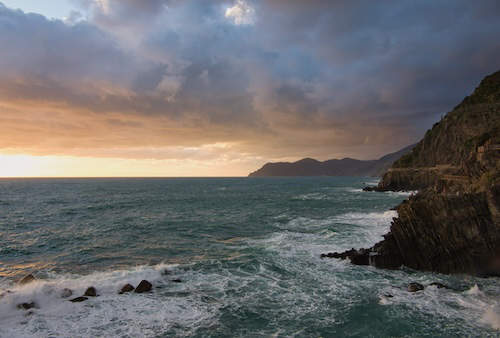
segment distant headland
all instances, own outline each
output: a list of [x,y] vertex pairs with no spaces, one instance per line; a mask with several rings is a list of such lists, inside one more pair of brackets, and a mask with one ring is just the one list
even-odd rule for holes
[[382,176],[385,171],[398,159],[402,156],[409,153],[416,144],[413,144],[393,153],[388,154],[376,160],[359,160],[350,158],[336,159],[332,159],[324,161],[320,161],[310,158],[305,158],[295,162],[287,162],[267,163],[261,168],[256,171],[249,174],[249,177],[268,177],[291,176]]

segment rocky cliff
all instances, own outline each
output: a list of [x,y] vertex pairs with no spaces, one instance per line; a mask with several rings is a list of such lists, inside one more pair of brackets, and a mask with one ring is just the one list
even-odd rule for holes
[[290,176],[380,176],[398,159],[403,155],[408,153],[415,145],[410,145],[396,152],[384,156],[376,160],[360,160],[348,158],[340,159],[333,159],[325,161],[318,161],[314,159],[306,158],[292,163],[288,162],[268,163],[258,170],[248,175],[251,177]]
[[411,268],[446,273],[467,273],[479,275],[500,275],[500,71],[485,78],[470,96],[465,99],[427,132],[424,138],[407,154],[401,157],[384,175],[378,186],[366,190],[385,191],[418,190],[420,191],[397,207],[398,217],[393,220],[390,231],[381,242],[368,249],[351,250],[343,253],[328,253],[322,257],[349,258],[354,264],[369,264],[382,268],[397,268],[403,265]]

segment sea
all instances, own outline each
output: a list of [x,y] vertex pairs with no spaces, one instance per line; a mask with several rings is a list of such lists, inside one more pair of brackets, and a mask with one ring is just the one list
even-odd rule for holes
[[[0,179],[0,337],[457,337],[496,337],[500,335],[500,283],[498,278],[481,278],[464,275],[445,275],[408,269],[385,270],[367,266],[355,266],[346,261],[319,257],[323,253],[371,246],[382,239],[397,213],[392,209],[412,193],[363,192],[361,187],[378,183],[374,178],[344,177],[308,177],[304,178],[143,178],[57,179]],[[135,286],[142,280],[149,280],[153,286],[152,292],[118,294],[119,289],[127,282]],[[95,287],[98,295],[80,303],[69,302],[72,297],[81,296],[89,286]],[[423,291],[409,293],[406,285],[415,281],[426,286]],[[15,282],[31,272],[37,280],[24,286]],[[35,307],[28,310],[18,309],[17,304],[34,302]],[[444,283],[450,290],[428,285],[434,282]],[[73,296],[63,299],[64,288],[72,290]]]

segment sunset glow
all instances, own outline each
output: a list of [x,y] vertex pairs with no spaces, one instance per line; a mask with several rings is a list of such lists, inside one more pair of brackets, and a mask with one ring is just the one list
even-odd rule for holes
[[412,144],[479,81],[481,76],[499,67],[498,46],[489,43],[497,40],[498,20],[479,11],[472,3],[459,2],[452,11],[447,4],[426,5],[403,1],[398,7],[372,3],[360,7],[327,1],[301,2],[242,0],[135,1],[103,0],[73,1],[0,0],[0,22],[7,23],[0,28],[0,91],[0,176],[244,176],[268,162],[293,161],[308,157],[324,160],[334,158],[374,159]]
[[66,156],[43,156],[21,155],[0,155],[0,177],[192,177],[194,172],[201,176],[220,177],[239,176],[244,176],[255,167],[256,163],[240,163],[228,160],[226,163],[190,160],[172,160],[101,158]]

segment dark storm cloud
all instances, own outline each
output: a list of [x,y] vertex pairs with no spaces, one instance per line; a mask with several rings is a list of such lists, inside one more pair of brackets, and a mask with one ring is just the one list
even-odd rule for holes
[[[259,154],[267,158],[311,156],[326,157],[344,155],[372,157],[416,141],[428,127],[472,90],[482,77],[500,68],[500,3],[494,0],[472,1],[292,1],[116,0],[77,0],[87,21],[50,21],[39,15],[27,14],[0,6],[0,45],[9,47],[0,49],[0,101],[11,105],[38,105],[48,111],[58,111],[68,120],[83,121],[92,127],[83,142],[90,146],[100,142],[125,143],[127,133],[134,132],[134,142],[156,146],[192,145],[222,142],[235,143],[241,152]],[[68,134],[62,133],[58,141],[62,152]],[[92,136],[92,130],[106,129],[109,133]],[[28,116],[21,123],[30,124]],[[54,120],[62,118],[56,113]]]

